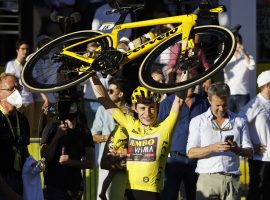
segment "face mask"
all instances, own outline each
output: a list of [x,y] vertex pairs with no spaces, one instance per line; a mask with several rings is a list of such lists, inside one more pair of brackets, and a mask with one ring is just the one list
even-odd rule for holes
[[7,97],[7,102],[12,105],[16,107],[17,109],[21,107],[22,105],[22,98],[18,90],[16,90],[18,89],[14,90],[14,92]]

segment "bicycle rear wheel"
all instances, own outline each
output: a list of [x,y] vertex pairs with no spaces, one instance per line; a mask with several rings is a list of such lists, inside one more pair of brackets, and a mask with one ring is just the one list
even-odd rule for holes
[[[66,55],[61,54],[63,48],[82,41],[88,39],[95,37],[102,34],[102,32],[96,31],[79,31],[77,32],[71,33],[58,38],[52,41],[40,49],[32,56],[30,58],[25,65],[22,71],[22,83],[31,90],[37,92],[56,92],[70,87],[80,83],[85,80],[90,76],[92,71],[91,64],[87,63]],[[94,48],[98,49],[98,51],[102,51],[107,49],[111,46],[110,39],[106,37],[104,37],[97,40],[93,41]],[[87,52],[88,42],[73,47],[69,50],[82,56]]]
[[[139,70],[139,79],[140,83],[151,91],[163,93],[171,93],[193,87],[201,83],[210,78],[226,65],[233,55],[236,47],[235,37],[231,31],[223,27],[212,25],[203,26],[195,27],[192,33],[192,35],[200,41],[196,43],[196,48],[188,50],[185,55],[181,55],[181,34],[173,37],[165,41],[159,45],[149,53],[142,63]],[[154,80],[155,78],[151,75],[157,71],[162,72],[165,78],[165,81]],[[183,78],[188,75],[187,79]]]

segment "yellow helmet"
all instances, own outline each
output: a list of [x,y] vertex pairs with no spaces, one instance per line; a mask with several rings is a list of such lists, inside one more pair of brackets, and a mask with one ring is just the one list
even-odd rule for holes
[[141,86],[138,86],[133,92],[131,98],[131,100],[132,104],[141,103],[145,104],[154,103],[159,103],[160,99],[161,99],[161,95],[157,93],[152,92]]

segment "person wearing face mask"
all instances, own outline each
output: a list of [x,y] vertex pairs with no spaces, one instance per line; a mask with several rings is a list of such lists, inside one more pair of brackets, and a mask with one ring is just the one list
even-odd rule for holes
[[[17,54],[16,58],[11,60],[6,64],[5,68],[5,72],[8,73],[14,74],[18,79],[21,85],[21,72],[23,67],[26,62],[26,59],[29,53],[29,49],[30,49],[28,42],[24,40],[20,39],[16,42],[16,54]],[[30,136],[33,137],[38,137],[37,123],[35,122],[37,117],[36,118],[35,111],[35,103],[33,98],[33,94],[28,88],[24,87],[23,87],[21,92],[22,100],[22,105],[19,110],[22,113],[27,117],[30,127]],[[44,108],[48,106],[49,102],[48,98],[47,97],[44,93],[40,93],[41,96],[44,102],[42,106]]]
[[[1,162],[0,169],[1,182],[0,185],[4,184],[9,187],[9,193],[14,193],[20,200],[19,196],[21,196],[23,192],[22,173],[22,167],[26,158],[30,155],[29,154],[27,147],[30,144],[29,125],[27,118],[17,110],[22,106],[22,98],[19,91],[21,87],[18,82],[18,79],[14,75],[6,73],[2,73],[0,76],[0,139],[0,158]],[[0,188],[0,199],[10,199],[8,194]]]

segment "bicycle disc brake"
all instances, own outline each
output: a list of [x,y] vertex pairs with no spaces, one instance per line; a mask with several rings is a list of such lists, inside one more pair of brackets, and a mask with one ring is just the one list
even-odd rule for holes
[[94,71],[101,72],[109,72],[113,70],[113,71],[118,69],[118,65],[121,60],[122,60],[123,56],[123,55],[120,51],[114,50],[109,50],[101,52],[101,54],[94,60],[92,64],[92,68]]
[[201,61],[200,63],[200,58],[196,55],[192,54],[194,55],[186,55],[180,56],[180,58],[178,60],[176,67],[176,69],[178,69],[182,71],[186,71],[192,68],[197,67],[198,67],[199,64],[200,66]]

